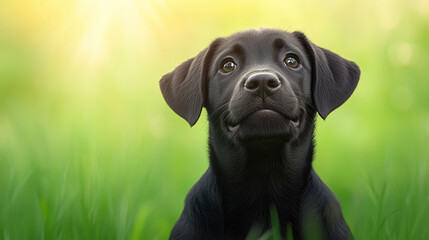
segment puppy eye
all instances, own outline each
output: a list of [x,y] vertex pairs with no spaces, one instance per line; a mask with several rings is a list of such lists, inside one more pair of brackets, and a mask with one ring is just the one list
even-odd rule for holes
[[293,68],[298,68],[300,65],[300,61],[298,57],[296,55],[292,54],[288,54],[285,59],[284,61],[287,66]]
[[231,59],[227,59],[223,61],[221,65],[221,69],[224,73],[228,73],[232,71],[236,68],[236,66],[235,62]]

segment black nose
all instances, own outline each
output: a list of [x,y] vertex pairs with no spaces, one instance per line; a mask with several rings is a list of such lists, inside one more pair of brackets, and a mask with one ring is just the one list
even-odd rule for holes
[[254,73],[245,81],[244,85],[244,89],[249,92],[255,95],[263,97],[269,96],[279,89],[280,89],[281,83],[277,76],[271,73],[267,72],[262,72],[258,73]]

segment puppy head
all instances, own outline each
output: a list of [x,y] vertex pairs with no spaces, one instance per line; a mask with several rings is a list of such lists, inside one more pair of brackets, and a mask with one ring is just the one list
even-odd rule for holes
[[313,122],[315,111],[324,119],[335,109],[345,102],[350,96],[356,87],[359,79],[360,71],[356,64],[343,58],[332,52],[317,46],[308,40],[303,33],[297,32],[290,33],[272,29],[259,29],[242,31],[228,37],[218,39],[196,56],[183,63],[173,71],[167,74],[161,79],[160,84],[163,95],[169,106],[192,126],[196,123],[204,106],[208,110],[210,124],[215,125],[218,131],[228,138],[240,141],[245,141],[255,139],[276,139],[287,140],[297,136]]

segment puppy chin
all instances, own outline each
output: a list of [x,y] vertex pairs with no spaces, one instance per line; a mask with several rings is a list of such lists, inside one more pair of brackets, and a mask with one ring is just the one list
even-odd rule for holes
[[292,121],[284,117],[280,114],[274,111],[268,110],[260,110],[246,118],[238,124],[233,126],[229,124],[228,129],[229,133],[236,139],[241,142],[252,142],[279,141],[284,142],[290,140],[291,137],[295,135],[296,129],[299,125],[299,121]]

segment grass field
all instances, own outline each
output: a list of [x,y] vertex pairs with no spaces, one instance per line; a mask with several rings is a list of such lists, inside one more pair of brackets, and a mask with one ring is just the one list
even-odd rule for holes
[[117,0],[37,1],[24,0],[0,2],[0,239],[167,239],[170,231],[182,210],[185,195],[208,167],[206,113],[193,128],[170,110],[163,100],[158,85],[160,77],[185,60],[194,56],[218,36],[225,36],[239,30],[264,26],[305,32],[312,41],[358,63],[362,72],[360,83],[351,98],[324,121],[317,118],[315,168],[321,177],[340,199],[345,217],[357,239],[429,239],[429,2],[424,0],[302,1],[267,0],[263,1],[193,1]]

